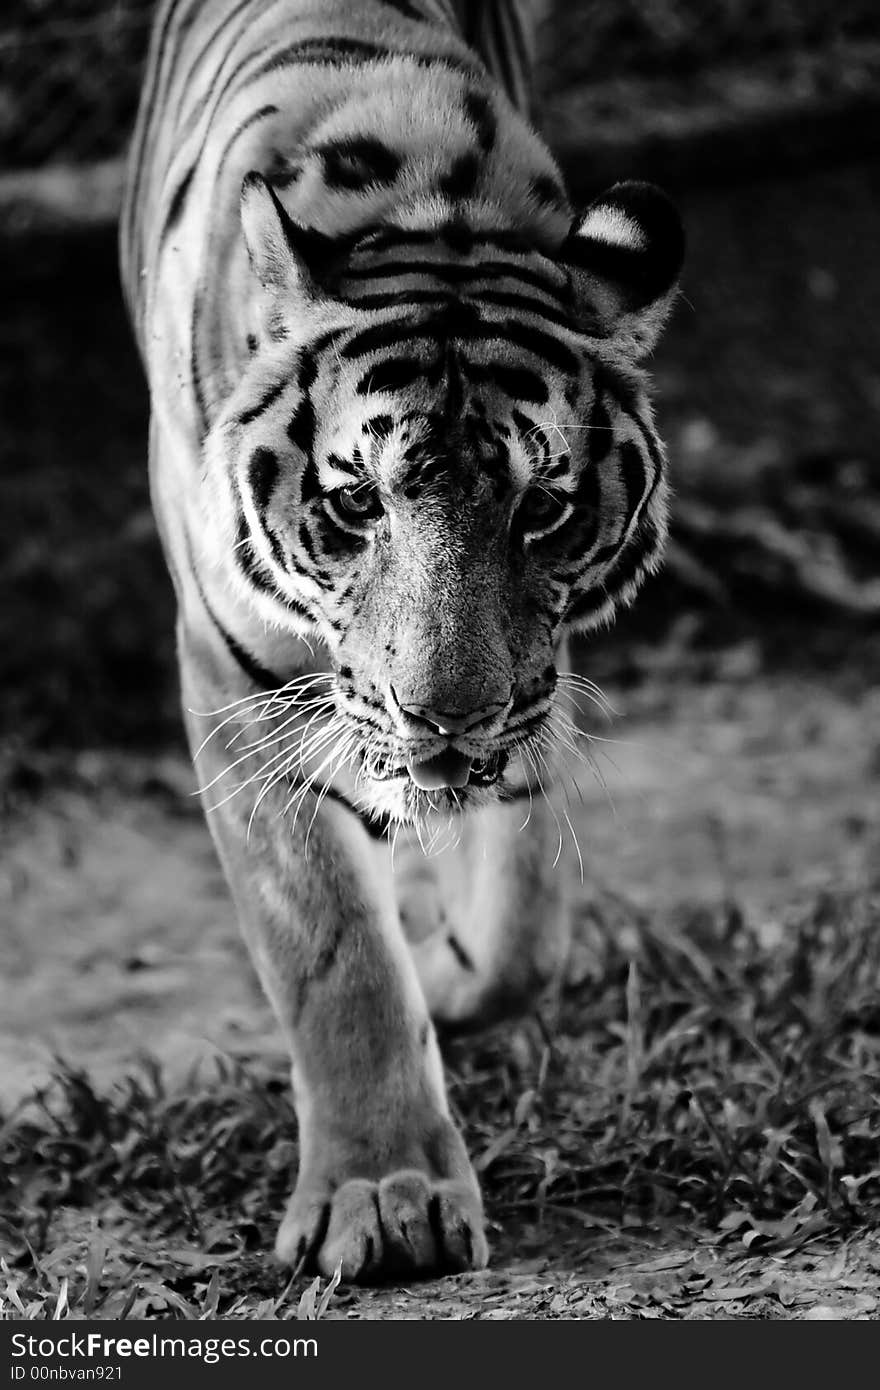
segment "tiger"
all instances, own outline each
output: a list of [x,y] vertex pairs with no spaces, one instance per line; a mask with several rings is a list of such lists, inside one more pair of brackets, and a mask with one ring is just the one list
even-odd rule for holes
[[667,463],[650,407],[644,365],[677,293],[685,236],[674,204],[650,183],[620,182],[576,212],[555,158],[530,122],[537,5],[500,0],[161,0],[154,23],[120,217],[121,281],[150,391],[149,467],[152,503],[177,602],[176,636],[184,718],[207,820],[255,969],[289,1048],[299,1168],[274,1249],[281,1264],[357,1282],[483,1268],[489,1259],[481,1188],[449,1103],[437,1032],[482,1027],[556,992],[569,953],[575,874],[559,865],[568,815],[559,793],[579,748],[564,695],[595,697],[591,682],[571,668],[569,635],[606,625],[660,561],[667,527]]

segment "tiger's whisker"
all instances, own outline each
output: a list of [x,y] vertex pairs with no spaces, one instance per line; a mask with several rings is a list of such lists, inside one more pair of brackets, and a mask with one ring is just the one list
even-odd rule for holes
[[563,810],[563,816],[568,827],[575,847],[579,864],[581,886],[585,880],[583,859],[577,836],[569,816],[567,810]]

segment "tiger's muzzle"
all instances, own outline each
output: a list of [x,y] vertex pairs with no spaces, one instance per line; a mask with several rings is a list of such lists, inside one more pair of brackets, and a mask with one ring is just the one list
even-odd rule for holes
[[[408,740],[418,740],[418,744],[406,758],[406,770],[413,784],[422,791],[431,792],[446,788],[456,790],[469,786],[491,786],[501,775],[508,760],[505,752],[485,745],[503,729],[513,703],[511,692],[493,691],[476,707],[438,708],[436,702],[425,702],[410,691],[399,691],[389,682],[387,699],[389,710],[400,732]],[[438,747],[424,746],[424,738],[433,734],[432,745],[438,737],[442,742]]]

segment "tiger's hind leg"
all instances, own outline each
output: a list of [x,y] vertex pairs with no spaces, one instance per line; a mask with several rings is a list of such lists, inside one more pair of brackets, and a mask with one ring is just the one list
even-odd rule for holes
[[530,808],[528,803],[499,804],[476,813],[464,820],[460,846],[413,866],[415,876],[400,894],[402,915],[425,999],[434,1021],[451,1028],[478,1027],[510,1014],[521,1013],[559,984],[570,947],[570,866],[560,854],[559,822],[547,806],[536,800]]

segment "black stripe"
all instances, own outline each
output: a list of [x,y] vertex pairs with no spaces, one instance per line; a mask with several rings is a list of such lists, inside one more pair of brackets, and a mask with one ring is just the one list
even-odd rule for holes
[[276,675],[257,661],[220,622],[208,600],[195,566],[193,553],[189,535],[185,531],[184,536],[190,567],[200,599],[213,625],[237,664],[254,684],[265,690],[277,690],[285,683]]
[[457,208],[438,230],[439,238],[454,252],[460,256],[470,255],[474,245],[474,232],[463,215]]
[[249,81],[254,82],[269,72],[279,70],[285,67],[300,64],[340,65],[349,64],[360,64],[376,61],[384,61],[391,57],[403,56],[384,46],[368,41],[327,36],[307,39],[288,44],[276,51],[250,76]]
[[370,309],[374,310],[383,308],[417,306],[428,304],[441,312],[449,302],[449,298],[442,290],[397,290],[359,296],[355,299],[343,299],[342,302],[361,309]]
[[[445,227],[426,229],[411,229],[396,227],[362,229],[352,248],[352,253],[369,254],[395,246],[405,247],[436,244],[445,234]],[[535,254],[535,247],[523,233],[510,229],[482,229],[474,228],[464,223],[471,242],[476,246],[501,248],[513,253],[527,256]],[[471,152],[468,157],[477,157]]]
[[622,536],[621,538],[607,544],[590,556],[589,562],[591,566],[598,566],[616,558],[619,554],[624,543]]
[[[134,242],[134,265],[139,268],[144,257],[139,224],[136,235],[131,220],[136,219],[144,181],[146,153],[155,147],[154,130],[156,122],[164,116],[169,84],[173,77],[176,57],[179,51],[179,35],[175,33],[175,44],[168,46],[168,53],[175,55],[169,58],[167,73],[164,73],[166,52],[172,24],[176,21],[179,29],[184,31],[187,14],[183,4],[177,6],[169,5],[165,11],[162,26],[154,28],[151,38],[146,72],[141,95],[136,133],[137,157],[128,197],[127,242]],[[189,17],[191,24],[199,4],[193,3]]]
[[470,236],[474,245],[492,247],[512,253],[527,256],[534,253],[534,246],[525,235],[517,231],[512,230],[478,231],[469,227]]
[[299,543],[303,550],[311,567],[315,571],[320,571],[320,565],[314,547],[313,539],[305,518],[300,520],[298,528],[298,535]]
[[405,260],[398,259],[362,267],[352,266],[345,269],[344,278],[345,282],[384,279],[398,279],[404,276],[432,277],[456,285],[483,280],[518,280],[534,289],[552,296],[558,295],[557,286],[545,277],[527,267],[505,262],[489,262],[473,265],[456,265],[446,261],[435,261],[420,259]]
[[259,401],[254,405],[240,414],[237,418],[240,425],[246,425],[258,418],[278,399],[288,384],[286,378],[270,387]]
[[324,491],[321,485],[317,466],[314,459],[311,455],[307,457],[305,466],[302,470],[300,478],[300,498],[303,505],[307,506],[313,502],[322,500],[324,496]]
[[549,332],[530,324],[508,319],[497,321],[480,319],[478,304],[464,304],[454,300],[449,302],[453,312],[451,322],[448,314],[416,323],[404,317],[386,321],[357,333],[342,350],[341,355],[351,360],[393,347],[416,338],[453,338],[473,342],[492,341],[500,337],[513,342],[550,365],[572,376],[579,372],[580,360],[569,347]]
[[487,96],[478,92],[470,91],[465,94],[464,101],[465,114],[475,129],[480,146],[484,153],[488,153],[493,147],[496,137],[496,122],[491,103]]
[[364,254],[385,250],[391,246],[410,246],[436,243],[437,237],[436,231],[432,229],[412,229],[391,226],[363,229],[352,251]]
[[261,517],[268,506],[278,480],[279,472],[279,463],[277,454],[269,448],[259,447],[252,454],[248,464],[248,481],[257,510]]
[[279,568],[287,573],[291,572],[279,538],[276,532],[264,523],[264,534],[269,543],[273,558]]
[[371,417],[367,424],[367,432],[373,439],[384,440],[394,427],[394,421],[393,416],[386,414],[379,414]]
[[[429,306],[435,310],[437,316],[449,315],[451,309],[460,309],[464,301],[458,296],[452,296],[438,288],[433,290],[397,290],[364,295],[342,301],[360,309],[396,308],[401,310]],[[530,314],[544,319],[547,324],[573,331],[571,320],[566,310],[525,294],[491,290],[482,287],[473,291],[472,314],[478,314],[485,305],[509,309],[517,313]]]
[[360,474],[357,468],[348,460],[337,454],[331,452],[327,456],[327,465],[353,478],[359,478]]
[[452,199],[464,199],[473,194],[480,174],[481,164],[477,152],[469,151],[458,156],[447,171],[439,180],[439,186],[442,193]]
[[308,350],[303,350],[298,366],[298,385],[301,391],[308,391],[316,380],[319,369],[319,358],[339,337],[344,330],[340,329],[332,329],[322,334],[313,342]]
[[264,568],[245,514],[243,510],[238,514],[234,552],[236,562],[241,572],[256,589],[274,599],[279,598],[273,577]]
[[316,425],[316,417],[314,407],[310,397],[306,395],[301,401],[287,428],[287,433],[290,441],[310,459],[312,455]]
[[319,148],[318,152],[322,158],[324,178],[328,188],[354,190],[363,188],[390,185],[396,178],[402,163],[401,157],[381,141],[373,137],[363,136],[338,140]]
[[385,838],[394,822],[394,818],[384,813],[363,811],[351,802],[343,794],[328,786],[323,786],[314,790],[319,794],[343,806],[360,820],[364,828],[370,837],[377,840]]
[[663,474],[663,460],[656,440],[652,431],[643,418],[638,407],[637,388],[618,374],[603,365],[603,377],[617,406],[627,417],[640,433],[653,467],[653,477],[643,504],[643,511],[647,509],[659,484]]
[[588,452],[591,464],[597,470],[602,461],[606,458],[614,443],[614,436],[611,420],[605,405],[600,376],[597,374],[594,384],[595,396],[590,418],[588,436]]
[[569,457],[563,456],[554,461],[551,461],[545,464],[542,470],[542,477],[547,480],[554,480],[569,472]]
[[[323,557],[332,561],[343,555],[350,558],[354,553],[363,549],[369,543],[366,534],[356,534],[341,524],[332,512],[322,509],[314,518],[318,539]],[[336,601],[342,607],[350,596],[350,588],[344,592],[336,594]]]
[[421,376],[429,374],[431,370],[429,366],[413,359],[391,358],[380,362],[366,372],[359,381],[356,388],[358,394],[363,395],[385,391],[395,391],[400,390],[411,384]]
[[587,554],[596,543],[600,529],[601,517],[601,487],[599,461],[591,452],[578,480],[573,499],[575,510],[573,521],[578,525],[576,538],[580,555]]
[[253,0],[243,0],[228,13],[189,68],[186,81],[183,85],[185,94],[199,65],[215,45],[226,26],[244,12],[244,19],[234,34],[228,37],[222,48],[222,52],[213,77],[207,89],[197,101],[192,110],[186,113],[188,133],[194,130],[206,110],[210,109],[207,124],[209,130],[213,125],[214,118],[223,99],[253,57],[249,52],[227,77],[224,83],[220,85],[227,59],[233,54],[239,41],[253,22],[252,8]]
[[[265,568],[242,509],[238,514],[234,555],[240,571],[256,590],[264,594],[297,616],[309,622],[313,621],[307,609],[299,602],[279,590],[271,573]],[[277,559],[279,552],[277,538],[268,532],[264,532]],[[279,567],[288,571],[287,564],[279,561]]]
[[230,137],[225,146],[217,165],[215,176],[215,182],[219,180],[228,159],[236,143],[246,131],[267,117],[278,113],[278,106],[269,104],[253,112],[241,123]]
[[277,690],[283,683],[279,677],[261,664],[223,627],[204,599],[207,612],[235,661],[254,684],[265,690]]
[[480,76],[481,70],[477,64],[459,60],[447,55],[422,54],[355,39],[329,36],[304,40],[288,45],[266,60],[256,71],[249,75],[248,82],[255,82],[268,73],[301,64],[348,65],[402,59],[427,68],[443,67],[469,77]]
[[599,612],[608,601],[608,596],[603,590],[597,595],[596,591],[588,590],[577,594],[568,604],[563,617],[563,621],[568,624],[576,622],[581,622]]
[[332,925],[316,948],[314,956],[308,968],[297,980],[294,1017],[298,1017],[305,1006],[308,996],[310,986],[315,983],[319,983],[328,976],[335,966],[345,934],[345,919],[331,919]]
[[618,453],[626,497],[627,513],[625,527],[627,529],[638,512],[647,492],[647,480],[643,456],[633,441],[624,441],[619,446]]
[[568,346],[552,335],[530,325],[509,321],[505,326],[504,332],[507,339],[554,366],[560,371],[573,376],[579,372],[580,364],[578,357]]
[[178,185],[171,199],[165,221],[162,228],[159,240],[159,249],[161,253],[165,241],[180,219],[186,198],[195,173],[195,166],[192,165]]
[[643,513],[650,503],[663,475],[663,460],[656,440],[647,424],[639,413],[633,413],[631,417],[637,425],[650,457],[653,468],[653,475],[650,487],[644,500]]
[[480,304],[490,304],[494,306],[511,308],[514,312],[534,315],[560,327],[572,330],[572,319],[560,301],[553,305],[526,295],[518,295],[514,292],[509,292],[481,289],[476,294]]
[[538,373],[525,368],[511,367],[505,364],[494,362],[487,365],[477,364],[462,361],[461,366],[464,375],[474,383],[488,382],[496,386],[514,399],[531,402],[539,405],[546,404],[549,397],[547,385]]
[[[190,63],[180,85],[184,100],[188,93],[198,68],[215,47],[227,27],[231,25],[240,14],[252,7],[253,0],[239,0],[238,4],[224,16],[222,20],[205,41]],[[221,66],[227,54],[231,52],[241,35],[249,26],[251,17],[247,16],[244,23],[233,38],[224,43],[218,68]],[[197,0],[197,7],[200,12],[204,13],[204,0]]]
[[652,526],[639,528],[621,554],[618,562],[603,583],[607,591],[613,583],[615,590],[620,591],[638,579],[649,553],[656,548],[657,534],[655,528]]
[[415,336],[423,337],[430,336],[433,326],[430,320],[415,324],[408,317],[400,317],[375,324],[354,334],[340,351],[340,357],[349,360],[356,360],[374,352],[386,350],[410,339]]
[[190,367],[194,399],[196,407],[198,427],[200,439],[204,439],[208,426],[207,404],[201,378],[198,349],[198,341],[201,324],[202,304],[202,291],[200,285],[194,294],[191,320]]
[[635,419],[638,412],[640,388],[638,384],[632,381],[621,372],[604,361],[601,367],[601,381],[604,386],[620,409]]
[[551,175],[538,175],[531,180],[531,190],[535,198],[542,203],[562,212],[571,213],[571,205],[565,192]]
[[419,8],[408,0],[380,0],[381,4],[386,8],[392,9],[403,17],[415,22],[428,23],[432,22],[429,18],[420,12]]

